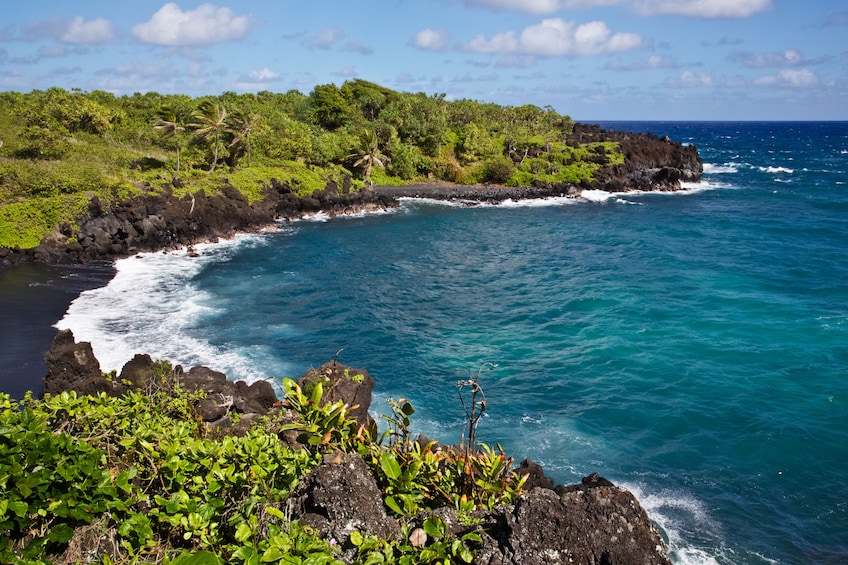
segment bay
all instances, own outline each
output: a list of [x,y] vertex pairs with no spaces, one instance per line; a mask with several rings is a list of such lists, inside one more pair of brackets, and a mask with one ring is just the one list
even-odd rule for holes
[[632,490],[668,538],[674,563],[840,563],[848,561],[848,205],[848,123],[603,123],[616,129],[648,131],[697,145],[705,161],[705,181],[680,193],[585,194],[586,198],[520,202],[470,208],[410,199],[393,213],[281,224],[280,230],[201,248],[199,259],[182,253],[150,254],[119,261],[117,275],[107,287],[82,293],[59,324],[91,343],[105,369],[119,369],[137,351],[187,365],[204,364],[241,379],[295,377],[337,355],[341,362],[368,369],[376,381],[374,415],[389,411],[385,399],[405,397],[415,405],[414,430],[447,443],[461,438],[466,420],[455,384],[480,372],[488,405],[477,439],[540,463],[558,483],[571,483],[594,471]]

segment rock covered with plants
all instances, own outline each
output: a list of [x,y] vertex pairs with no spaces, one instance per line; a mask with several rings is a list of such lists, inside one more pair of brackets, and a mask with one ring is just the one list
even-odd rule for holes
[[117,97],[104,91],[82,92],[51,88],[28,93],[0,92],[0,261],[77,261],[195,243],[268,225],[278,218],[295,217],[320,210],[339,213],[363,207],[393,205],[370,187],[449,182],[477,195],[477,190],[508,189],[485,199],[502,200],[529,187],[534,197],[568,194],[587,188],[615,191],[639,189],[675,190],[682,181],[699,181],[703,167],[696,148],[647,134],[618,132],[581,124],[551,109],[528,105],[509,107],[466,100],[448,101],[445,96],[398,92],[363,80],[352,80],[341,85],[318,85],[310,92],[238,94],[232,92],[198,98],[149,92]]
[[[203,403],[250,387],[243,384],[224,389],[216,376],[186,380],[192,372],[138,355],[119,375],[102,375],[101,391],[82,394],[73,389],[75,369],[89,385],[95,361],[85,358],[87,347],[62,336],[50,370],[60,372],[71,390],[49,389],[42,399],[29,395],[19,402],[0,394],[0,561],[23,563],[171,563],[176,564],[257,563],[410,563],[540,564],[545,563],[669,564],[664,542],[632,494],[593,474],[580,485],[554,487],[538,466],[526,461],[518,468],[502,450],[475,441],[475,425],[486,406],[479,375],[460,384],[469,424],[461,445],[447,446],[411,434],[412,405],[406,399],[390,400],[380,434],[371,417],[354,419],[349,393],[370,403],[370,375],[333,361],[295,381],[284,379],[280,401],[249,406],[231,397],[224,415],[209,422]],[[81,357],[76,368],[69,358]]]

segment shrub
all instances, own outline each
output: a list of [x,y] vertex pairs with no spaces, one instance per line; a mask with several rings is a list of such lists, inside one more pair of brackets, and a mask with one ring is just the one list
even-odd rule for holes
[[484,164],[482,179],[485,182],[497,184],[506,184],[514,172],[514,166],[512,162],[508,157],[501,156],[487,160]]

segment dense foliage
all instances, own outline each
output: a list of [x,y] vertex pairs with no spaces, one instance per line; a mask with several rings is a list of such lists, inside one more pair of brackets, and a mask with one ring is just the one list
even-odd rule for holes
[[[286,406],[296,412],[294,423],[282,424],[280,410],[257,424],[243,437],[210,437],[194,411],[203,393],[186,394],[170,376],[169,364],[160,361],[159,389],[120,396],[79,396],[73,392],[18,402],[0,394],[0,563],[94,562],[99,563],[339,563],[337,540],[321,539],[315,532],[288,517],[285,500],[304,475],[326,458],[341,451],[359,454],[367,463],[383,493],[386,509],[402,522],[402,539],[382,539],[356,532],[351,537],[356,563],[435,563],[470,562],[479,535],[470,528],[459,540],[449,535],[443,520],[430,515],[413,529],[413,516],[422,510],[451,506],[466,516],[470,511],[512,501],[521,489],[524,479],[509,470],[512,460],[488,446],[436,449],[431,445],[422,446],[408,437],[412,408],[406,400],[392,401],[387,431],[379,438],[349,418],[347,405],[322,403],[323,388],[319,382],[308,395],[293,382],[285,380]],[[291,429],[297,430],[304,449],[288,449],[278,438]]]
[[71,224],[85,206],[86,198],[96,194],[105,205],[144,191],[161,191],[166,185],[178,193],[202,190],[214,193],[224,178],[253,200],[261,197],[261,184],[275,177],[307,193],[324,187],[327,181],[353,175],[356,183],[399,184],[420,180],[526,185],[536,180],[573,183],[590,179],[599,166],[624,162],[617,143],[581,142],[570,138],[573,121],[549,108],[532,106],[508,107],[468,100],[447,101],[444,96],[397,92],[366,81],[356,80],[337,85],[317,85],[308,95],[301,92],[241,94],[231,92],[194,99],[184,95],[164,95],[153,92],[118,97],[104,91],[82,92],[55,88],[27,93],[0,92],[0,246],[33,247],[62,220]]

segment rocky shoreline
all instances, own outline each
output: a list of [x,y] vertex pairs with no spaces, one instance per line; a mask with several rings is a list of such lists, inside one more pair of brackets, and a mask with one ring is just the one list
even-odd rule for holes
[[[323,189],[306,196],[298,196],[293,187],[272,179],[263,183],[263,198],[252,203],[223,177],[218,194],[212,197],[199,192],[191,196],[175,197],[170,186],[165,186],[163,192],[140,195],[114,205],[106,209],[97,197],[92,198],[83,217],[78,218],[75,226],[62,224],[33,249],[0,249],[0,266],[30,261],[46,263],[83,263],[95,260],[129,256],[141,252],[182,247],[231,237],[239,232],[255,232],[284,220],[322,212],[331,216],[397,207],[399,198],[408,197],[459,201],[495,203],[532,198],[578,197],[583,190],[602,190],[610,192],[641,190],[675,191],[681,189],[681,182],[698,182],[704,166],[696,148],[652,135],[604,130],[600,127],[577,124],[573,134],[576,139],[618,142],[624,154],[624,164],[602,166],[595,174],[595,179],[577,184],[536,182],[532,186],[508,187],[497,185],[461,185],[443,182],[423,183],[400,186],[367,186],[361,190],[353,190],[349,176],[340,184],[331,182]],[[605,155],[598,155],[599,162],[607,162]]]
[[[475,511],[475,526],[464,526],[455,508],[445,507],[424,512],[409,519],[416,525],[433,514],[445,521],[451,534],[460,537],[471,528],[481,536],[473,563],[480,565],[528,565],[562,563],[624,565],[671,565],[663,538],[633,494],[594,473],[584,478],[579,485],[555,485],[537,464],[525,459],[515,471],[528,476],[522,494],[512,503]],[[337,540],[341,548],[347,548],[352,531],[387,538],[397,538],[401,529],[399,521],[387,514],[377,482],[363,459],[358,454],[338,452],[307,474],[285,502],[291,518],[315,529],[324,538]],[[169,378],[177,381],[185,391],[204,391],[203,399],[197,400],[194,408],[210,434],[217,436],[245,434],[251,424],[275,410],[281,421],[291,421],[295,416],[279,400],[268,380],[250,384],[228,381],[225,375],[205,367],[194,367],[187,371],[177,366]],[[131,389],[149,390],[168,385],[157,380],[150,355],[137,355],[126,364],[117,378],[105,378],[88,342],[77,343],[70,329],[59,333],[46,357],[48,372],[44,384],[45,391],[54,394],[72,390],[82,394],[120,395]],[[359,405],[359,411],[352,415],[365,426],[374,382],[366,370],[347,367],[334,360],[307,372],[298,383],[319,379],[331,393],[321,403],[343,401],[349,405]],[[280,441],[298,449],[296,432],[280,432]],[[350,374],[362,375],[362,379],[350,379]]]

